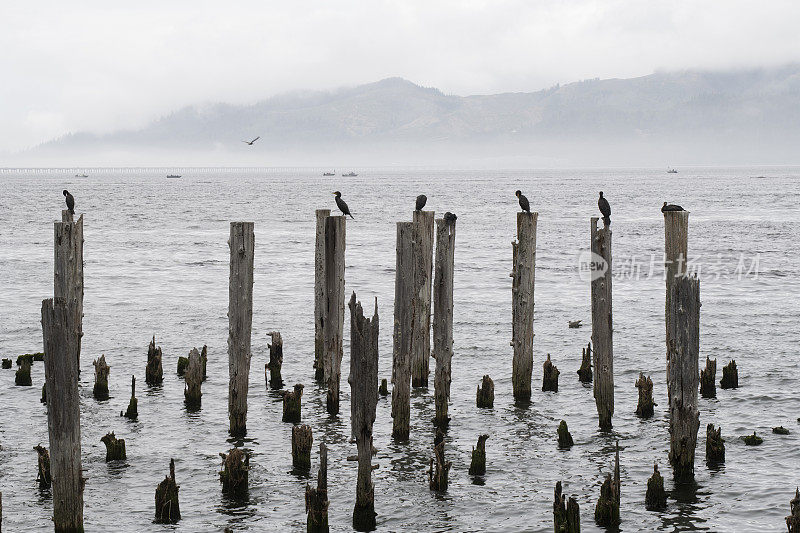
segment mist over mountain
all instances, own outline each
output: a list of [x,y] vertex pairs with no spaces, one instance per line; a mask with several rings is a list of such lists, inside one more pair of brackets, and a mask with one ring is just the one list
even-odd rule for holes
[[[777,68],[729,71],[660,72],[632,79],[593,79],[557,86],[536,92],[465,96],[447,95],[400,78],[391,78],[365,85],[331,91],[293,92],[248,105],[209,104],[185,107],[135,131],[121,131],[106,135],[76,133],[54,140],[17,156],[21,160],[63,161],[67,164],[170,164],[289,165],[471,164],[525,165],[580,165],[795,164],[800,162],[800,64]],[[241,140],[261,136],[252,147]]]

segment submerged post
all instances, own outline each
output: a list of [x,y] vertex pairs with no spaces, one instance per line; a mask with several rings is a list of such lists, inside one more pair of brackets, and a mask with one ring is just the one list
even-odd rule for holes
[[531,381],[533,362],[533,344],[534,296],[536,245],[536,233],[538,213],[517,212],[517,240],[512,243],[513,254],[512,287],[512,340],[513,352],[512,371],[513,393],[515,400],[524,402],[531,399]]
[[324,371],[327,384],[327,399],[326,403],[328,413],[334,415],[339,413],[339,401],[341,366],[343,355],[344,293],[345,278],[346,216],[329,216],[325,222],[325,299],[326,303],[323,329],[324,339]]
[[228,353],[229,357],[229,400],[228,405],[231,436],[243,436],[246,432],[247,399],[251,353],[251,335],[253,308],[254,222],[231,222],[229,239],[230,257],[229,301],[228,317],[229,321]]
[[64,298],[72,314],[69,318],[69,327],[75,332],[70,335],[70,340],[74,343],[71,349],[74,356],[78,362],[78,372],[80,372],[80,353],[81,347],[84,289],[83,260],[83,215],[79,217],[78,221],[74,222],[72,214],[67,210],[62,210],[62,222],[54,222],[54,298]]
[[431,211],[414,211],[413,216],[414,231],[413,244],[414,268],[413,280],[414,286],[413,313],[414,312],[411,364],[412,387],[427,387],[429,374],[429,360],[431,353],[431,330],[430,326],[431,304],[431,282],[433,262],[434,224],[435,213]]
[[433,290],[434,313],[433,330],[433,357],[436,363],[434,383],[435,409],[434,425],[438,427],[446,427],[449,421],[448,406],[450,396],[451,374],[451,364],[453,353],[453,286],[454,256],[456,229],[456,218],[444,216],[445,218],[436,220],[436,247],[435,270]]
[[392,438],[401,441],[408,440],[410,421],[410,394],[412,339],[412,326],[414,318],[412,306],[413,294],[413,242],[414,225],[410,222],[397,222],[397,229],[395,297],[394,306],[392,387],[392,404],[391,415],[393,419]]
[[48,423],[52,477],[53,509],[55,532],[83,532],[83,494],[84,482],[81,465],[80,420],[80,399],[78,389],[78,361],[75,355],[76,340],[74,336],[78,335],[74,320],[77,304],[73,300],[70,304],[64,298],[46,299],[42,304],[42,321],[46,386],[48,395]]
[[606,430],[611,429],[614,410],[613,344],[612,305],[612,232],[609,225],[598,230],[598,217],[591,217],[591,243],[592,261],[598,263],[592,272],[591,289],[593,365],[595,370],[594,383],[594,395],[598,412],[600,428]]
[[316,213],[315,254],[314,316],[315,320],[315,358],[313,367],[315,371],[315,380],[324,382],[324,338],[325,294],[325,221],[330,215],[330,209],[317,209]]
[[373,531],[376,526],[374,503],[374,488],[371,475],[372,470],[373,426],[375,420],[378,395],[378,345],[379,323],[377,297],[375,301],[375,309],[372,319],[365,318],[361,304],[357,300],[354,291],[349,302],[351,331],[350,375],[348,379],[351,389],[351,426],[352,434],[356,441],[358,452],[358,471],[356,491],[356,501],[353,513],[353,528],[358,531]]
[[668,336],[669,342],[667,357],[667,385],[669,401],[670,423],[670,451],[669,456],[678,483],[693,480],[695,450],[699,425],[698,397],[699,377],[699,315],[700,309],[699,280],[682,275],[672,283],[668,312],[670,331]]

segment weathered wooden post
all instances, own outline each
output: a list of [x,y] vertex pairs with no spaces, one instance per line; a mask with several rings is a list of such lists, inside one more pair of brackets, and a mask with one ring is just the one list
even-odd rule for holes
[[325,221],[330,215],[330,209],[317,209],[316,213],[315,262],[315,281],[314,290],[315,312],[315,358],[313,367],[315,371],[315,379],[324,383],[324,320],[326,304],[325,291]]
[[233,447],[227,454],[223,453],[219,454],[223,462],[222,469],[219,473],[223,493],[236,498],[246,496],[248,492],[249,462],[250,454],[237,447]]
[[125,439],[116,439],[114,432],[110,432],[101,438],[101,442],[105,443],[106,449],[106,462],[118,460],[126,460],[126,452]]
[[790,515],[785,518],[786,523],[787,525],[788,533],[800,533],[800,488],[796,488],[796,493],[794,498],[790,502]]
[[727,365],[723,366],[723,374],[722,378],[720,382],[720,388],[725,389],[738,388],[738,369],[735,360],[731,360]]
[[725,449],[724,440],[721,435],[721,427],[715,429],[714,424],[708,424],[707,427],[706,454],[706,462],[712,465],[725,462]]
[[18,368],[15,374],[15,386],[32,386],[31,371],[32,363],[30,358],[25,358],[21,359],[18,359]]
[[277,331],[273,331],[267,334],[272,339],[268,345],[270,357],[269,361],[265,366],[265,374],[268,369],[270,376],[268,381],[271,388],[276,389],[282,388],[284,384],[282,379],[281,372],[283,357],[283,346],[281,334]]
[[304,387],[302,384],[295,384],[292,391],[283,391],[283,410],[282,421],[285,422],[299,423],[301,420],[301,400]]
[[700,377],[700,393],[703,398],[716,398],[716,385],[715,381],[716,369],[716,360],[711,360],[707,356],[705,369],[701,370]]
[[176,484],[175,477],[175,468],[174,459],[170,460],[170,474],[157,486],[155,494],[155,523],[175,523],[181,519],[178,494],[180,486]]
[[163,383],[162,351],[161,348],[156,346],[154,335],[148,347],[147,363],[146,368],[146,383],[149,385],[157,385]]
[[568,426],[565,420],[561,420],[558,427],[557,431],[558,437],[558,445],[559,449],[570,449],[574,445],[574,441],[569,431]]
[[562,484],[558,480],[554,492],[554,503],[553,507],[554,513],[554,529],[555,533],[580,533],[580,526],[579,507],[575,498],[571,496],[567,502],[565,495],[562,494]]
[[311,463],[310,454],[313,441],[313,435],[311,426],[307,425],[294,425],[292,428],[292,460],[293,468],[305,472],[310,470]]
[[677,482],[685,482],[693,479],[694,460],[699,420],[699,412],[697,407],[699,379],[699,315],[700,311],[699,280],[682,275],[674,281],[671,287],[669,317],[670,330],[667,363],[667,382],[670,416],[670,461],[673,467]]
[[675,281],[686,273],[688,256],[688,211],[664,211],[665,235],[665,268],[666,286],[665,309],[666,339],[667,350],[669,350],[671,335],[669,308],[670,310],[671,288]]
[[434,313],[433,330],[433,356],[436,364],[434,382],[435,411],[434,426],[445,428],[449,423],[448,408],[450,397],[451,373],[451,364],[453,353],[453,287],[454,255],[456,231],[456,219],[451,217],[436,220],[436,247],[435,270],[433,290]]
[[78,362],[78,371],[80,371],[80,358],[84,293],[83,250],[84,241],[83,234],[83,215],[79,217],[78,221],[74,222],[73,215],[67,210],[62,210],[62,222],[54,222],[54,298],[64,298],[72,312],[70,319],[70,328],[75,331],[76,335],[71,335],[71,340],[74,344],[71,349]]
[[37,479],[40,489],[50,489],[52,482],[51,474],[50,457],[47,448],[38,445],[33,448],[37,453]]
[[434,456],[430,461],[430,465],[428,474],[429,480],[429,488],[434,491],[441,492],[446,492],[448,487],[448,481],[449,471],[452,465],[451,462],[446,461],[444,450],[445,443],[443,434],[437,427],[434,443]]
[[135,395],[135,376],[132,375],[131,388],[131,398],[128,406],[124,414],[122,413],[120,414],[131,420],[136,420],[138,417],[138,401]]
[[469,475],[476,475],[483,476],[486,472],[486,457],[485,444],[490,435],[487,434],[479,435],[476,447],[473,447],[470,466],[468,471]]
[[339,414],[339,401],[341,366],[343,355],[344,296],[345,278],[346,216],[329,216],[325,222],[325,311],[323,332],[324,336],[324,373],[328,388],[326,403],[328,413],[332,415]]
[[189,354],[187,367],[184,380],[185,386],[184,394],[186,407],[191,410],[200,408],[202,395],[201,387],[202,383],[202,364],[200,352],[194,347]]
[[517,212],[517,240],[512,243],[513,255],[512,286],[512,342],[513,350],[512,371],[513,393],[515,400],[519,402],[528,402],[531,396],[531,381],[533,362],[533,346],[534,294],[536,251],[536,234],[538,213]]
[[307,516],[307,533],[327,533],[329,530],[328,517],[328,508],[329,502],[327,494],[327,449],[324,443],[320,443],[320,465],[316,489],[306,486],[305,500]]
[[579,376],[579,381],[582,383],[591,383],[593,378],[592,367],[592,355],[591,342],[586,346],[588,347],[582,349],[582,362],[580,367],[577,372]]
[[652,379],[640,372],[640,375],[635,384],[638,390],[638,401],[636,415],[641,418],[649,418],[653,416],[654,412],[654,406],[657,405],[653,400],[653,393],[652,395],[653,386]]
[[231,222],[229,239],[230,257],[229,305],[228,313],[229,323],[228,351],[229,359],[229,410],[230,435],[239,437],[246,434],[247,399],[251,353],[251,337],[253,306],[254,228],[254,222]]
[[83,532],[83,494],[84,482],[81,465],[80,420],[80,399],[78,389],[78,360],[75,353],[79,333],[75,319],[77,302],[68,303],[64,298],[46,299],[42,304],[42,323],[45,359],[45,374],[48,396],[48,422],[51,463],[53,478],[53,502],[54,524],[56,532]]
[[560,373],[556,366],[552,363],[550,354],[547,354],[547,358],[543,365],[543,380],[542,391],[558,392],[558,377]]
[[611,473],[607,475],[601,487],[601,495],[596,505],[595,514],[595,520],[598,525],[602,527],[613,527],[618,525],[620,521],[621,485],[620,479],[619,456],[619,447],[617,442],[614,474],[613,479]]
[[431,286],[433,261],[434,225],[435,213],[431,211],[413,211],[414,232],[413,243],[414,271],[413,276],[414,290],[414,297],[412,303],[415,319],[413,320],[411,365],[412,387],[427,387],[429,374],[429,359],[431,355],[431,337],[430,319],[431,311]]
[[396,267],[393,338],[392,401],[391,415],[393,419],[392,437],[399,441],[405,441],[409,439],[410,416],[410,393],[413,313],[412,304],[413,296],[413,245],[414,225],[410,222],[397,222]]
[[371,475],[372,470],[373,426],[376,415],[378,376],[378,345],[379,323],[377,297],[372,319],[365,318],[361,304],[357,300],[354,291],[349,302],[351,333],[350,375],[348,379],[351,389],[351,426],[352,434],[356,441],[358,452],[358,471],[356,491],[356,501],[353,513],[353,528],[358,531],[373,531],[376,526],[374,503],[374,488]]
[[645,501],[647,510],[661,511],[665,509],[667,505],[667,499],[664,487],[664,482],[656,464],[654,464],[654,474],[648,479]]
[[480,384],[477,388],[476,395],[476,406],[480,408],[493,408],[494,394],[494,383],[488,375],[484,375]]
[[594,382],[594,395],[598,412],[600,428],[606,430],[611,429],[614,410],[613,342],[612,305],[612,232],[609,225],[598,230],[598,217],[591,217],[591,243],[592,261],[597,263],[596,268],[592,271],[591,288],[592,332],[593,364],[595,373]]
[[110,366],[107,364],[103,353],[101,357],[94,361],[93,364],[95,368],[95,381],[93,391],[93,396],[99,400],[106,400],[109,398],[108,381],[108,377],[110,370]]

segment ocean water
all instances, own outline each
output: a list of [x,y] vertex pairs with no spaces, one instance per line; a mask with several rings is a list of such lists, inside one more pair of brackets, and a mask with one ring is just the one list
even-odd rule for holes
[[[75,170],[4,175],[0,235],[0,357],[41,350],[40,301],[52,296],[53,221],[60,217],[64,187],[73,193],[85,227],[85,310],[80,385],[86,531],[189,532],[304,530],[304,486],[315,483],[320,440],[329,445],[329,517],[333,531],[350,531],[356,479],[355,444],[349,441],[349,314],[345,319],[341,414],[332,418],[325,411],[325,393],[313,380],[313,274],[315,208],[335,208],[331,191],[340,190],[356,218],[347,222],[346,294],[355,291],[368,310],[377,296],[381,319],[379,376],[391,376],[396,221],[410,220],[416,194],[428,195],[428,209],[458,214],[455,261],[453,382],[446,456],[453,464],[446,494],[430,492],[426,472],[432,453],[433,389],[412,392],[411,441],[400,445],[391,440],[390,397],[379,399],[375,427],[375,501],[378,531],[552,531],[553,488],[559,479],[580,504],[583,531],[597,531],[592,517],[603,477],[613,470],[614,444],[619,440],[622,484],[621,531],[779,531],[800,478],[799,365],[800,269],[797,259],[800,168],[687,168],[674,175],[660,170],[476,171],[370,170],[354,178],[322,178],[320,170],[184,170],[181,180],[165,180],[171,169],[92,171],[88,178],[75,178]],[[738,362],[740,389],[717,391],[717,400],[699,399],[700,422],[694,487],[674,488],[667,457],[669,445],[665,375],[662,201],[680,203],[690,211],[689,257],[701,278],[701,358],[717,358],[718,370],[732,358]],[[256,237],[253,334],[246,447],[252,452],[249,497],[245,502],[223,498],[219,482],[220,456],[232,446],[227,431],[227,310],[229,221],[254,220]],[[3,527],[8,532],[51,532],[52,498],[37,486],[35,444],[48,445],[46,407],[39,402],[44,366],[33,364],[33,387],[14,387],[14,370],[0,370],[0,490],[3,494]],[[591,388],[581,386],[575,373],[591,333],[589,285],[578,273],[578,255],[589,246],[589,218],[596,215],[597,191],[602,190],[613,206],[615,409],[613,432],[600,432]],[[529,407],[514,406],[511,390],[511,243],[514,238],[517,188],[523,189],[538,213],[533,397]],[[287,385],[304,383],[303,422],[314,427],[311,477],[291,473],[291,424],[281,422],[280,394],[265,387],[268,331],[281,330],[284,342],[283,378]],[[203,385],[202,411],[190,414],[183,406],[183,381],[175,372],[178,357],[208,344],[208,379]],[[175,458],[183,519],[175,526],[154,525],[154,489],[167,473],[170,458]],[[670,497],[664,513],[644,510],[645,484],[656,462],[661,468]],[[727,449],[725,466],[711,469],[704,462],[705,426],[721,425]],[[650,421],[636,418],[636,379],[641,370],[653,376],[656,413]],[[164,352],[164,386],[148,388],[144,382],[147,346],[153,334]],[[93,360],[104,353],[111,368],[109,401],[93,400]],[[128,459],[124,464],[106,464],[101,436],[110,430],[126,440]],[[487,475],[477,479],[467,474],[473,444],[487,432]],[[559,393],[541,392],[542,365],[548,353],[561,371]],[[495,382],[495,409],[476,409],[475,388],[485,373]],[[128,404],[131,373],[137,375],[138,422],[130,422],[118,415]],[[561,419],[567,420],[576,445],[567,451],[557,449],[556,428]],[[737,437],[755,431],[765,439],[760,447],[746,447]],[[773,435],[770,428],[783,425],[792,431],[788,436]],[[567,321],[583,319],[584,328],[568,329]]]

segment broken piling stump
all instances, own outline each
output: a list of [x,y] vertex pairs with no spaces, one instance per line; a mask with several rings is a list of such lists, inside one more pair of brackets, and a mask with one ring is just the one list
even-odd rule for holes
[[731,360],[728,365],[725,365],[722,370],[723,370],[723,375],[719,386],[723,389],[733,389],[738,388],[738,369],[735,360]]
[[658,469],[657,464],[654,464],[654,470],[653,474],[648,480],[645,501],[647,510],[656,511],[660,511],[666,509],[667,503],[667,497],[664,488],[664,481]]
[[315,252],[314,314],[315,322],[315,357],[313,367],[315,371],[315,381],[324,382],[324,321],[326,304],[325,291],[325,230],[326,220],[330,215],[330,209],[319,209],[315,211],[316,219]]
[[307,533],[326,533],[329,531],[328,516],[328,510],[329,502],[327,494],[327,449],[324,443],[320,443],[320,465],[317,483],[317,488],[312,488],[306,485],[305,499],[307,518]]
[[558,377],[560,373],[556,366],[552,364],[550,354],[547,354],[547,358],[543,365],[543,378],[542,391],[558,392]]
[[83,531],[83,495],[84,481],[81,464],[80,421],[80,398],[78,388],[78,360],[76,353],[78,331],[75,325],[76,303],[69,304],[62,298],[43,300],[41,312],[45,359],[45,374],[48,396],[48,426],[53,485],[53,520],[56,531]]
[[223,453],[219,454],[223,462],[222,469],[219,473],[223,493],[229,496],[238,498],[247,495],[248,488],[249,454],[237,447],[233,447],[227,454]]
[[180,486],[176,484],[175,477],[175,468],[174,459],[170,460],[170,473],[157,487],[155,493],[155,523],[175,523],[181,519],[178,495]]
[[295,384],[292,391],[283,391],[283,412],[282,421],[285,422],[299,423],[301,420],[301,399],[304,386],[301,384]]
[[15,376],[15,386],[32,386],[31,371],[31,363],[29,359],[24,359],[18,362],[19,367],[16,371]]
[[229,393],[228,400],[229,432],[234,438],[246,435],[247,399],[251,353],[251,340],[253,309],[253,275],[255,238],[253,222],[231,222],[229,241],[230,257],[228,318],[229,322],[228,348],[229,366]]
[[724,440],[721,435],[721,427],[716,429],[713,424],[708,424],[707,427],[706,454],[706,461],[711,464],[721,463],[725,462],[725,451]]
[[387,378],[386,380],[385,378],[381,380],[381,383],[378,390],[380,396],[387,396],[388,394],[388,389]]
[[4,369],[8,369],[12,368],[12,360],[9,358],[3,358],[2,361],[2,368]]
[[554,493],[554,502],[553,506],[554,520],[554,529],[555,533],[580,533],[580,520],[578,503],[574,497],[570,497],[568,501],[562,491],[562,486],[561,481],[557,481]]
[[433,290],[433,357],[435,361],[434,391],[435,409],[434,425],[438,427],[446,427],[450,419],[448,415],[451,380],[451,368],[453,352],[453,287],[454,255],[456,231],[456,218],[445,216],[445,218],[436,220],[436,236],[435,267]]
[[377,299],[375,299],[374,312],[372,319],[365,318],[361,304],[357,299],[354,291],[348,304],[350,311],[350,373],[348,379],[351,389],[351,432],[356,441],[358,453],[358,470],[356,490],[356,500],[353,513],[353,528],[358,531],[373,531],[376,526],[376,516],[374,504],[374,487],[372,479],[373,427],[376,416],[377,399],[379,318]]
[[47,448],[38,445],[33,448],[37,453],[37,476],[36,480],[38,481],[40,489],[50,489],[52,481],[51,476],[51,468],[50,457]]
[[78,371],[80,373],[80,360],[84,295],[83,226],[83,214],[75,223],[73,214],[66,210],[62,210],[62,222],[54,222],[54,298],[63,298],[67,304],[71,314],[68,318],[68,326],[72,332],[70,336],[72,344],[70,351],[76,359]]
[[412,302],[414,298],[413,290],[414,284],[413,244],[414,224],[410,222],[397,222],[396,267],[393,338],[392,395],[391,415],[393,419],[392,438],[398,441],[405,441],[409,440],[410,416],[410,393],[412,341],[414,316]]
[[800,533],[800,489],[796,488],[796,493],[794,498],[790,502],[790,514],[785,520],[787,525],[788,533]]
[[268,345],[269,351],[269,361],[265,366],[265,377],[268,370],[270,375],[268,382],[270,387],[274,389],[281,389],[284,385],[281,374],[281,370],[283,359],[283,344],[280,332],[276,331],[272,331],[267,334],[272,340]]
[[445,447],[444,436],[440,429],[436,428],[436,435],[433,449],[434,451],[434,456],[430,461],[430,466],[428,474],[430,490],[441,492],[446,492],[448,487],[448,474],[452,464],[445,460],[444,445]]
[[704,398],[716,398],[716,385],[715,381],[716,369],[716,360],[711,360],[707,356],[705,368],[700,372],[700,395]]
[[619,447],[617,443],[614,474],[613,479],[611,473],[607,475],[601,487],[601,494],[596,505],[595,514],[595,520],[598,525],[602,527],[614,527],[620,524],[620,494],[621,496],[619,461]]
[[653,416],[654,412],[654,406],[657,405],[653,400],[653,386],[652,379],[640,372],[640,375],[635,384],[638,389],[638,403],[636,413],[637,416],[641,418],[649,418]]
[[420,211],[413,211],[414,237],[412,247],[412,253],[414,260],[413,285],[414,297],[412,301],[412,306],[415,318],[412,324],[412,338],[411,371],[412,387],[427,387],[429,375],[429,361],[431,354],[430,324],[432,287],[431,289],[433,261],[434,229],[435,212],[431,211]]
[[488,434],[483,434],[478,437],[477,445],[472,449],[471,461],[469,469],[469,475],[485,475],[486,471],[486,458],[485,443],[489,436]]
[[149,385],[157,385],[163,383],[162,352],[161,348],[156,346],[154,335],[148,347],[147,363],[146,368],[146,383]]
[[529,402],[531,395],[531,381],[533,361],[533,350],[534,334],[533,329],[536,250],[536,234],[538,213],[517,212],[517,240],[512,242],[513,266],[510,276],[512,280],[512,343],[513,350],[512,371],[513,396],[517,402]]
[[756,434],[756,430],[752,435],[748,435],[739,437],[747,446],[757,446],[763,444],[763,439]]
[[344,294],[345,278],[346,216],[329,216],[325,221],[325,313],[323,323],[324,347],[324,356],[323,360],[327,389],[326,404],[327,412],[332,415],[339,414],[341,365],[343,354],[343,333],[345,298]]
[[188,358],[189,357],[179,356],[177,364],[177,375],[180,376],[184,376],[189,361]]
[[110,432],[101,438],[101,442],[105,443],[106,449],[106,462],[126,459],[126,454],[125,439],[116,439],[114,432]]
[[577,372],[580,383],[591,383],[593,378],[592,371],[592,355],[591,342],[586,346],[588,347],[582,349],[582,362],[580,367]]
[[786,435],[790,434],[790,431],[782,426],[777,426],[779,427],[773,427],[772,430],[773,434]]
[[476,401],[477,407],[482,408],[493,408],[494,396],[494,383],[488,375],[484,375],[482,379],[481,384],[477,386]]
[[609,225],[598,230],[598,217],[591,217],[591,250],[594,261],[600,263],[592,273],[591,286],[592,338],[594,376],[593,391],[599,418],[599,427],[604,430],[611,430],[614,410],[613,342],[612,305],[612,232]]
[[98,400],[106,400],[109,398],[108,381],[108,377],[110,370],[110,366],[107,364],[103,353],[102,356],[93,362],[95,370],[95,379],[93,393],[94,398]]
[[567,449],[571,448],[574,444],[573,439],[568,429],[567,424],[565,420],[561,420],[558,427],[557,431],[558,437],[558,447],[561,449]]
[[184,378],[185,391],[184,389],[185,403],[186,407],[191,410],[200,408],[202,395],[201,387],[202,383],[202,363],[201,356],[197,349],[193,348],[190,352],[188,358],[188,362]]
[[293,468],[300,471],[309,471],[311,466],[310,454],[313,441],[312,427],[308,425],[294,425],[292,428],[292,460]]
[[131,388],[131,398],[128,406],[123,416],[131,420],[136,420],[138,417],[138,401],[135,395],[135,376],[132,375]]

